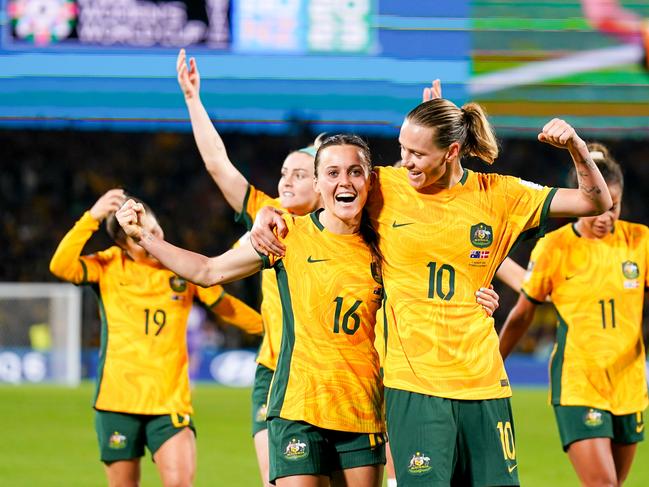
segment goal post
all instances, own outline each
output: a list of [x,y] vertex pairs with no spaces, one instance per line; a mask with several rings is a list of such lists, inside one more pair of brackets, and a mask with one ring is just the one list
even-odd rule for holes
[[48,382],[75,386],[79,384],[81,377],[81,289],[71,284],[63,283],[22,283],[6,282],[0,284],[0,383],[22,384]]

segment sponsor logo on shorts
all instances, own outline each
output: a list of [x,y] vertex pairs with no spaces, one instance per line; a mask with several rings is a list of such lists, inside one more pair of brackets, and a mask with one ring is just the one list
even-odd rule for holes
[[517,464],[513,464],[515,465],[511,465],[507,467],[509,473],[512,474],[513,471],[517,468]]
[[590,408],[587,412],[584,417],[584,424],[589,427],[597,427],[602,425],[603,421],[602,416],[602,412],[596,409]]
[[111,449],[117,449],[115,450],[124,449],[127,445],[127,437],[116,431],[109,437],[108,446]]
[[256,413],[255,420],[255,421],[259,422],[263,422],[266,421],[267,417],[267,406],[266,404],[262,404],[258,409]]
[[626,261],[622,263],[622,271],[624,276],[628,279],[634,279],[638,278],[639,274],[639,269],[637,263],[630,261]]
[[636,425],[635,429],[638,434],[642,433],[644,429],[644,423],[643,416],[642,412],[637,412],[636,415]]
[[430,458],[421,452],[416,452],[411,458],[409,463],[408,470],[411,474],[416,474],[414,475],[423,474],[429,472],[432,468],[430,465]]
[[187,287],[187,281],[184,279],[174,275],[174,276],[170,277],[169,282],[170,288],[174,291],[178,293],[181,293],[186,291]]
[[296,438],[292,438],[285,448],[284,457],[289,460],[298,460],[306,458],[308,455],[308,448],[306,443]]
[[472,245],[479,248],[485,248],[490,246],[493,242],[493,232],[492,227],[482,222],[475,225],[471,226],[470,231],[470,240]]

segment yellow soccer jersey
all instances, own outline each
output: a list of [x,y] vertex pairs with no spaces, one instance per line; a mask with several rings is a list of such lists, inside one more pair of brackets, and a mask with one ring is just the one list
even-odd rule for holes
[[609,411],[616,415],[629,414],[646,409],[648,403],[645,373],[645,352],[642,337],[642,319],[645,288],[649,285],[648,259],[649,241],[649,227],[618,220],[613,233],[601,239],[581,238],[572,224],[560,228],[537,243],[532,255],[522,290],[531,300],[540,302],[550,295],[558,313],[557,340],[550,363],[551,393],[551,404],[589,406]]
[[364,433],[374,433],[384,431],[382,412],[383,397],[377,352],[374,347],[374,329],[376,312],[381,303],[382,289],[378,272],[372,264],[371,253],[359,234],[339,235],[327,231],[318,220],[319,211],[303,217],[285,217],[290,231],[284,241],[287,247],[285,258],[274,262],[283,309],[283,331],[280,354],[269,395],[268,416],[307,422],[326,429]]
[[[275,273],[272,269],[262,271],[262,296],[261,311],[264,327],[264,334],[257,358],[258,362],[272,370],[276,368],[281,340],[282,322],[282,311]],[[249,231],[260,208],[271,206],[282,209],[278,198],[272,198],[250,184],[244,202],[244,210],[237,216],[237,220],[246,224]]]
[[221,286],[201,288],[180,278],[166,268],[138,263],[127,257],[123,250],[115,246],[92,255],[80,256],[83,246],[100,225],[86,212],[59,244],[50,264],[50,269],[58,277],[77,284],[91,284],[98,297],[102,324],[97,389],[94,405],[95,409],[136,414],[188,414],[193,412],[190,400],[186,338],[187,318],[195,297],[208,306],[223,312],[224,319],[251,332],[261,333],[261,320],[258,314],[244,304],[225,294]]
[[408,170],[381,166],[377,169],[378,179],[368,202],[369,214],[380,235],[380,247],[384,257],[383,278],[386,293],[385,310],[387,318],[387,351],[384,363],[384,383],[387,387],[447,398],[473,400],[509,397],[511,392],[501,356],[493,321],[476,302],[475,291],[491,282],[496,270],[518,239],[542,235],[551,200],[556,190],[530,183],[514,177],[465,171],[460,182],[453,187],[435,194],[422,194],[415,191],[408,182]]

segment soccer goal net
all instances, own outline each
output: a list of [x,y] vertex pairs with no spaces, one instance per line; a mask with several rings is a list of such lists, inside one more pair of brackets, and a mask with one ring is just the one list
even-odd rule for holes
[[0,382],[15,384],[50,382],[75,386],[79,383],[81,370],[80,352],[81,290],[70,284],[30,283],[0,283]]

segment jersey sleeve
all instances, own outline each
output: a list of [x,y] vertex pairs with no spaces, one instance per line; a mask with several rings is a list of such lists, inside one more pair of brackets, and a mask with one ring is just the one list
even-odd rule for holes
[[249,184],[245,197],[242,211],[235,216],[235,221],[245,224],[247,229],[250,230],[259,210],[265,206],[272,206],[278,208],[281,206],[277,199],[272,198],[262,191],[259,190],[253,186]]
[[250,334],[262,334],[263,330],[261,315],[256,311],[240,300],[226,292],[221,285],[218,285],[206,288],[196,287],[196,294],[199,300],[203,303],[228,324],[239,328]]
[[543,186],[518,178],[507,177],[506,193],[507,203],[509,212],[508,217],[519,229],[521,232],[517,240],[535,239],[541,237],[545,234],[547,221],[551,202],[558,188],[552,188]]
[[547,237],[538,241],[532,252],[528,266],[523,280],[522,291],[531,301],[537,304],[543,303],[548,295],[552,293],[552,278],[556,264],[550,244],[551,239]]
[[80,256],[83,248],[94,232],[98,230],[100,223],[91,216],[89,212],[85,212],[83,216],[77,221],[73,227],[64,237],[59,244],[50,262],[50,270],[54,275],[63,280],[78,284],[98,282],[101,276],[104,262],[109,256],[109,252],[102,252],[86,256]]

